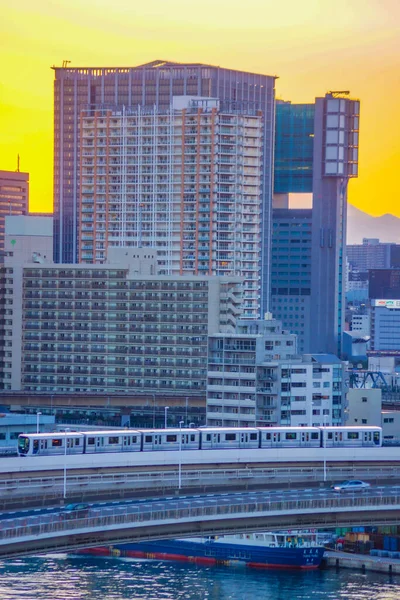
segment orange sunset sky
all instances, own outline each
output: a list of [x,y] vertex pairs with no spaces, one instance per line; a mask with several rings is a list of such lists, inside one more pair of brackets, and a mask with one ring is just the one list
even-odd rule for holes
[[276,97],[299,102],[308,102],[330,90],[350,90],[352,96],[361,98],[360,168],[359,179],[351,182],[349,190],[350,202],[375,216],[388,212],[400,216],[397,179],[400,168],[399,144],[400,52],[400,0],[208,0],[46,0],[0,0],[0,169],[16,170],[17,154],[21,155],[21,170],[30,172],[31,192],[31,211],[52,210],[52,170],[53,71],[49,67],[68,58],[73,66],[132,66],[158,59],[201,62],[278,76]]

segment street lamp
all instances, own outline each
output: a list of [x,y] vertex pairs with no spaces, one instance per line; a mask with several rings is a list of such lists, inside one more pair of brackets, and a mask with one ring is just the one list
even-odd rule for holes
[[167,413],[169,408],[170,408],[169,406],[165,406],[164,411],[165,415],[164,413],[164,426],[166,430],[167,427]]
[[41,412],[37,412],[36,415],[37,419],[36,420],[36,433],[38,434],[40,432],[39,429],[39,418],[42,413]]
[[182,420],[180,421],[179,422],[179,457],[178,478],[178,488],[180,491],[181,487],[181,476],[182,466],[181,462],[182,440],[182,426],[185,422]]
[[63,497],[65,500],[67,493],[67,450],[68,440],[67,433],[71,430],[67,428],[66,430],[65,428],[64,447],[64,472],[63,493]]

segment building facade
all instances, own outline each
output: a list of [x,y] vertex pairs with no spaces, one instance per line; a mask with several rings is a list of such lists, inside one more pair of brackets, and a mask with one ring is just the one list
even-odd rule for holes
[[6,215],[24,215],[28,213],[29,209],[29,173],[15,172],[0,170],[0,252],[4,250],[5,222]]
[[239,321],[235,334],[215,334],[209,337],[207,392],[207,425],[212,426],[299,426],[331,424],[338,425],[343,423],[345,402],[343,381],[344,364],[334,355],[298,355],[296,349],[296,336],[285,331],[278,320],[268,319],[250,324]]
[[1,386],[3,390],[58,393],[81,392],[98,393],[102,392],[175,393],[205,392],[207,341],[209,333],[234,331],[242,299],[242,282],[240,278],[198,276],[194,277],[157,276],[155,252],[149,249],[111,248],[107,263],[99,265],[54,264],[46,255],[43,246],[52,246],[51,236],[36,240],[27,235],[6,235],[6,256],[2,271],[4,295],[4,318]]
[[92,109],[108,107],[117,108],[144,108],[169,109],[175,96],[198,96],[219,99],[221,111],[260,111],[263,125],[263,140],[262,153],[263,167],[261,220],[262,224],[262,254],[260,266],[263,311],[268,304],[269,292],[270,238],[275,107],[274,94],[275,77],[249,73],[201,64],[179,64],[162,60],[131,68],[55,68],[54,105],[54,127],[55,131],[54,162],[54,236],[55,261],[60,262],[76,262],[78,258],[78,210],[80,194],[79,166],[80,162],[79,126],[82,109]]
[[220,112],[219,101],[210,98],[174,97],[171,110],[88,111],[81,118],[81,194],[79,214],[79,263],[100,263],[105,261],[107,246],[151,247],[156,249],[161,275],[217,275],[242,276],[244,281],[243,318],[257,318],[260,311],[260,279],[259,266],[261,261],[262,139],[263,128],[261,114]]
[[353,100],[331,93],[322,98],[316,98],[315,112],[313,183],[312,236],[312,286],[311,301],[314,317],[310,345],[312,352],[328,352],[340,356],[342,352],[342,332],[344,328],[345,306],[346,234],[347,212],[347,190],[350,179],[358,176],[358,156],[360,104],[358,100]]
[[282,322],[284,328],[289,330],[297,335],[299,353],[309,352],[312,322],[311,307],[311,257],[312,235],[312,209],[273,209],[271,285],[271,310],[274,316]]
[[[305,352],[320,353],[328,352],[340,356],[342,351],[342,332],[344,328],[344,312],[346,269],[346,258],[345,253],[347,209],[347,189],[349,180],[358,174],[359,101],[348,99],[347,93],[331,92],[322,98],[316,98],[314,105],[299,105],[287,103],[278,104],[276,116],[274,208],[289,210],[289,195],[293,193],[312,193],[311,232],[311,274],[307,260],[301,261],[306,267],[300,267],[298,277],[293,273],[294,281],[300,277],[306,281],[311,275],[311,281],[309,298],[313,316],[312,326],[303,325],[310,333],[309,338],[302,337],[301,342]],[[274,310],[288,327],[285,309],[288,300],[275,293]],[[310,215],[300,217],[293,212],[293,227],[310,218]],[[280,241],[277,237],[276,251],[281,250]],[[293,330],[302,332],[298,323]],[[272,263],[276,263],[277,255],[273,254]],[[295,245],[297,239],[287,240]],[[290,215],[285,215],[286,220],[290,223]],[[284,280],[277,273],[277,279]]]
[[363,244],[347,245],[347,257],[350,264],[354,270],[362,273],[366,273],[371,269],[387,269],[400,267],[399,258],[399,252],[400,244],[382,243],[376,238],[363,238]]

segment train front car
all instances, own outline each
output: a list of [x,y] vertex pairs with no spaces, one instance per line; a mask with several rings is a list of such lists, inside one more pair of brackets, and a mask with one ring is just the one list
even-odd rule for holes
[[67,454],[84,454],[84,437],[82,433],[76,432],[53,432],[51,433],[25,434],[21,434],[18,439],[18,452],[19,456],[47,456]]
[[328,447],[380,447],[382,444],[382,430],[380,427],[370,426],[349,426],[345,427],[337,426],[329,426],[321,428],[323,439],[323,446]]

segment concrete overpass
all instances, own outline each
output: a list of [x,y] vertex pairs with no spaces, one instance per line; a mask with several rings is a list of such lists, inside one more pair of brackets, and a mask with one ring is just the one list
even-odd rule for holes
[[167,538],[211,535],[242,531],[269,530],[287,528],[311,528],[393,524],[400,524],[400,486],[387,487],[371,488],[367,492],[348,495],[337,495],[329,490],[299,490],[280,492],[257,492],[162,498],[155,500],[132,501],[113,504],[93,505],[82,515],[53,509],[49,512],[2,515],[0,522],[0,557],[5,558],[56,551],[72,551],[80,548],[128,542]]

